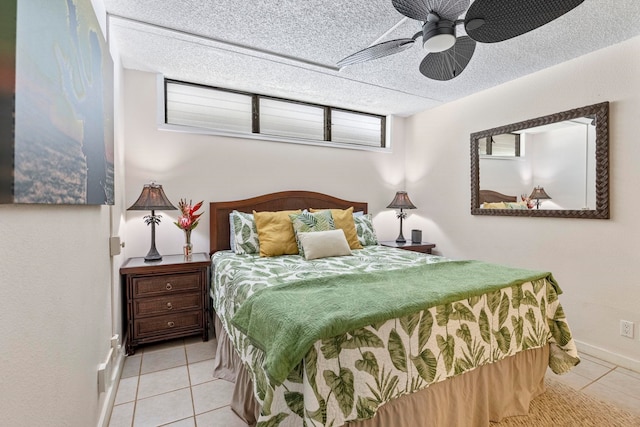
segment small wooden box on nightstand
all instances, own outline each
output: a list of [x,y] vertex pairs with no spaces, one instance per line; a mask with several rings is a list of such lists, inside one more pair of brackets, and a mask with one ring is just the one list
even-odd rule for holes
[[380,241],[379,243],[383,246],[396,248],[429,254],[436,245],[428,242],[415,243],[408,241],[404,244],[393,241]]
[[195,253],[188,262],[183,255],[165,255],[161,261],[145,262],[143,258],[130,258],[119,268],[124,289],[123,296],[125,306],[127,334],[126,351],[128,355],[134,354],[137,345],[202,333],[203,342],[208,340],[208,301],[210,260],[206,253]]

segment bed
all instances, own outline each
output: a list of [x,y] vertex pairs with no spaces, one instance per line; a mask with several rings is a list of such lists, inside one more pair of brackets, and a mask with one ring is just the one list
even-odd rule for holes
[[482,204],[487,203],[510,202],[517,202],[517,196],[512,196],[503,194],[499,192],[491,190],[479,190],[479,203]]
[[[218,345],[213,376],[235,382],[231,408],[250,425],[263,426],[437,426],[448,425],[487,426],[508,416],[527,414],[530,400],[544,391],[544,376],[549,366],[555,373],[564,373],[580,361],[558,297],[561,292],[550,273],[521,271],[470,261],[454,261],[446,258],[383,247],[364,239],[362,249],[352,250],[353,255],[322,258],[308,261],[299,255],[262,257],[258,254],[236,254],[231,248],[230,212],[276,211],[314,208],[348,210],[367,216],[367,203],[344,200],[316,192],[286,191],[243,200],[210,203],[210,236],[212,260],[212,303]],[[435,286],[455,287],[459,283],[491,282],[491,287],[479,292],[449,296],[434,305],[397,306],[382,318],[375,309],[386,286],[396,293],[420,292],[420,282],[428,277]],[[312,312],[325,304],[340,306],[343,301],[350,303],[338,309],[336,316],[352,313],[336,322],[325,311]],[[296,330],[295,322],[289,320],[294,314],[302,318],[303,335],[291,338]],[[363,283],[378,290],[374,294],[358,291]],[[308,330],[320,329],[319,335],[311,335]],[[282,360],[273,360],[279,352]],[[276,319],[275,326],[266,323]]]
[[517,196],[512,196],[491,190],[479,190],[479,201],[481,209],[499,209],[522,210],[530,209],[533,207],[532,202],[528,199],[524,199],[519,202]]

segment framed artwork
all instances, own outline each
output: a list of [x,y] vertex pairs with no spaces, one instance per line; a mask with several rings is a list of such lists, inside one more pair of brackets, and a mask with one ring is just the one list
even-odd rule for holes
[[0,203],[91,205],[114,204],[113,138],[113,63],[90,0],[2,0],[0,11]]

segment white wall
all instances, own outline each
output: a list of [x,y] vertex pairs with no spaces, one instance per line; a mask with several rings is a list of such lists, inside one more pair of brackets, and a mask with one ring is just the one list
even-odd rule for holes
[[[126,207],[135,202],[144,184],[153,180],[162,185],[167,197],[176,205],[181,198],[206,202],[201,224],[191,234],[195,252],[209,252],[208,202],[241,199],[271,192],[290,190],[310,190],[329,194],[348,200],[367,201],[381,238],[395,239],[398,231],[393,211],[385,208],[397,190],[404,189],[404,148],[402,119],[394,120],[393,153],[354,150],[276,142],[212,136],[158,130],[156,113],[157,101],[156,74],[127,70],[125,74],[126,145],[125,152],[126,187]],[[147,212],[131,211],[126,213],[126,256],[145,256],[150,246],[150,230],[143,220]],[[164,211],[162,221],[156,229],[156,246],[160,254],[181,253],[185,233],[172,224],[178,216],[178,211]]]
[[[98,393],[97,366],[104,362],[111,346],[110,339],[120,326],[119,278],[117,272],[123,256],[110,257],[108,237],[118,233],[123,219],[121,215],[124,181],[121,119],[123,114],[116,104],[115,119],[115,206],[0,205],[0,334],[1,349],[0,354],[1,377],[0,384],[0,424],[10,426],[94,426],[104,420],[117,383],[113,382],[106,392]],[[117,105],[121,69],[116,59],[115,80]],[[99,20],[104,28],[104,15],[99,13]]]
[[[424,228],[423,235],[437,244],[439,252],[450,257],[479,259],[527,268],[552,271],[564,291],[561,300],[581,350],[640,371],[640,262],[638,213],[640,209],[640,200],[637,196],[637,184],[640,180],[640,152],[638,118],[640,107],[640,37],[628,41],[503,85],[416,115],[407,120],[407,188],[415,204],[421,207],[420,217],[413,216],[413,226]],[[470,152],[469,135],[475,132],[600,102],[610,101],[610,220],[591,220],[478,216],[470,216]],[[619,335],[619,319],[635,321],[636,337],[632,340]]]
[[110,344],[111,330],[111,266],[108,248],[110,221],[109,206],[70,206],[2,205],[0,209],[0,260],[0,275],[2,282],[0,289],[0,327],[2,379],[0,387],[0,410],[3,425],[50,425],[55,420],[55,425],[94,426],[98,418],[100,398],[97,387],[97,367],[104,359]]

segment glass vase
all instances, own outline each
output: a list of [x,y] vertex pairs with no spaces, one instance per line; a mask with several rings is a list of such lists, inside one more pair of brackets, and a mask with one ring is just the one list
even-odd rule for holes
[[192,259],[193,250],[193,246],[191,242],[191,230],[185,230],[185,244],[183,247],[183,252],[185,259],[189,261],[190,260]]

